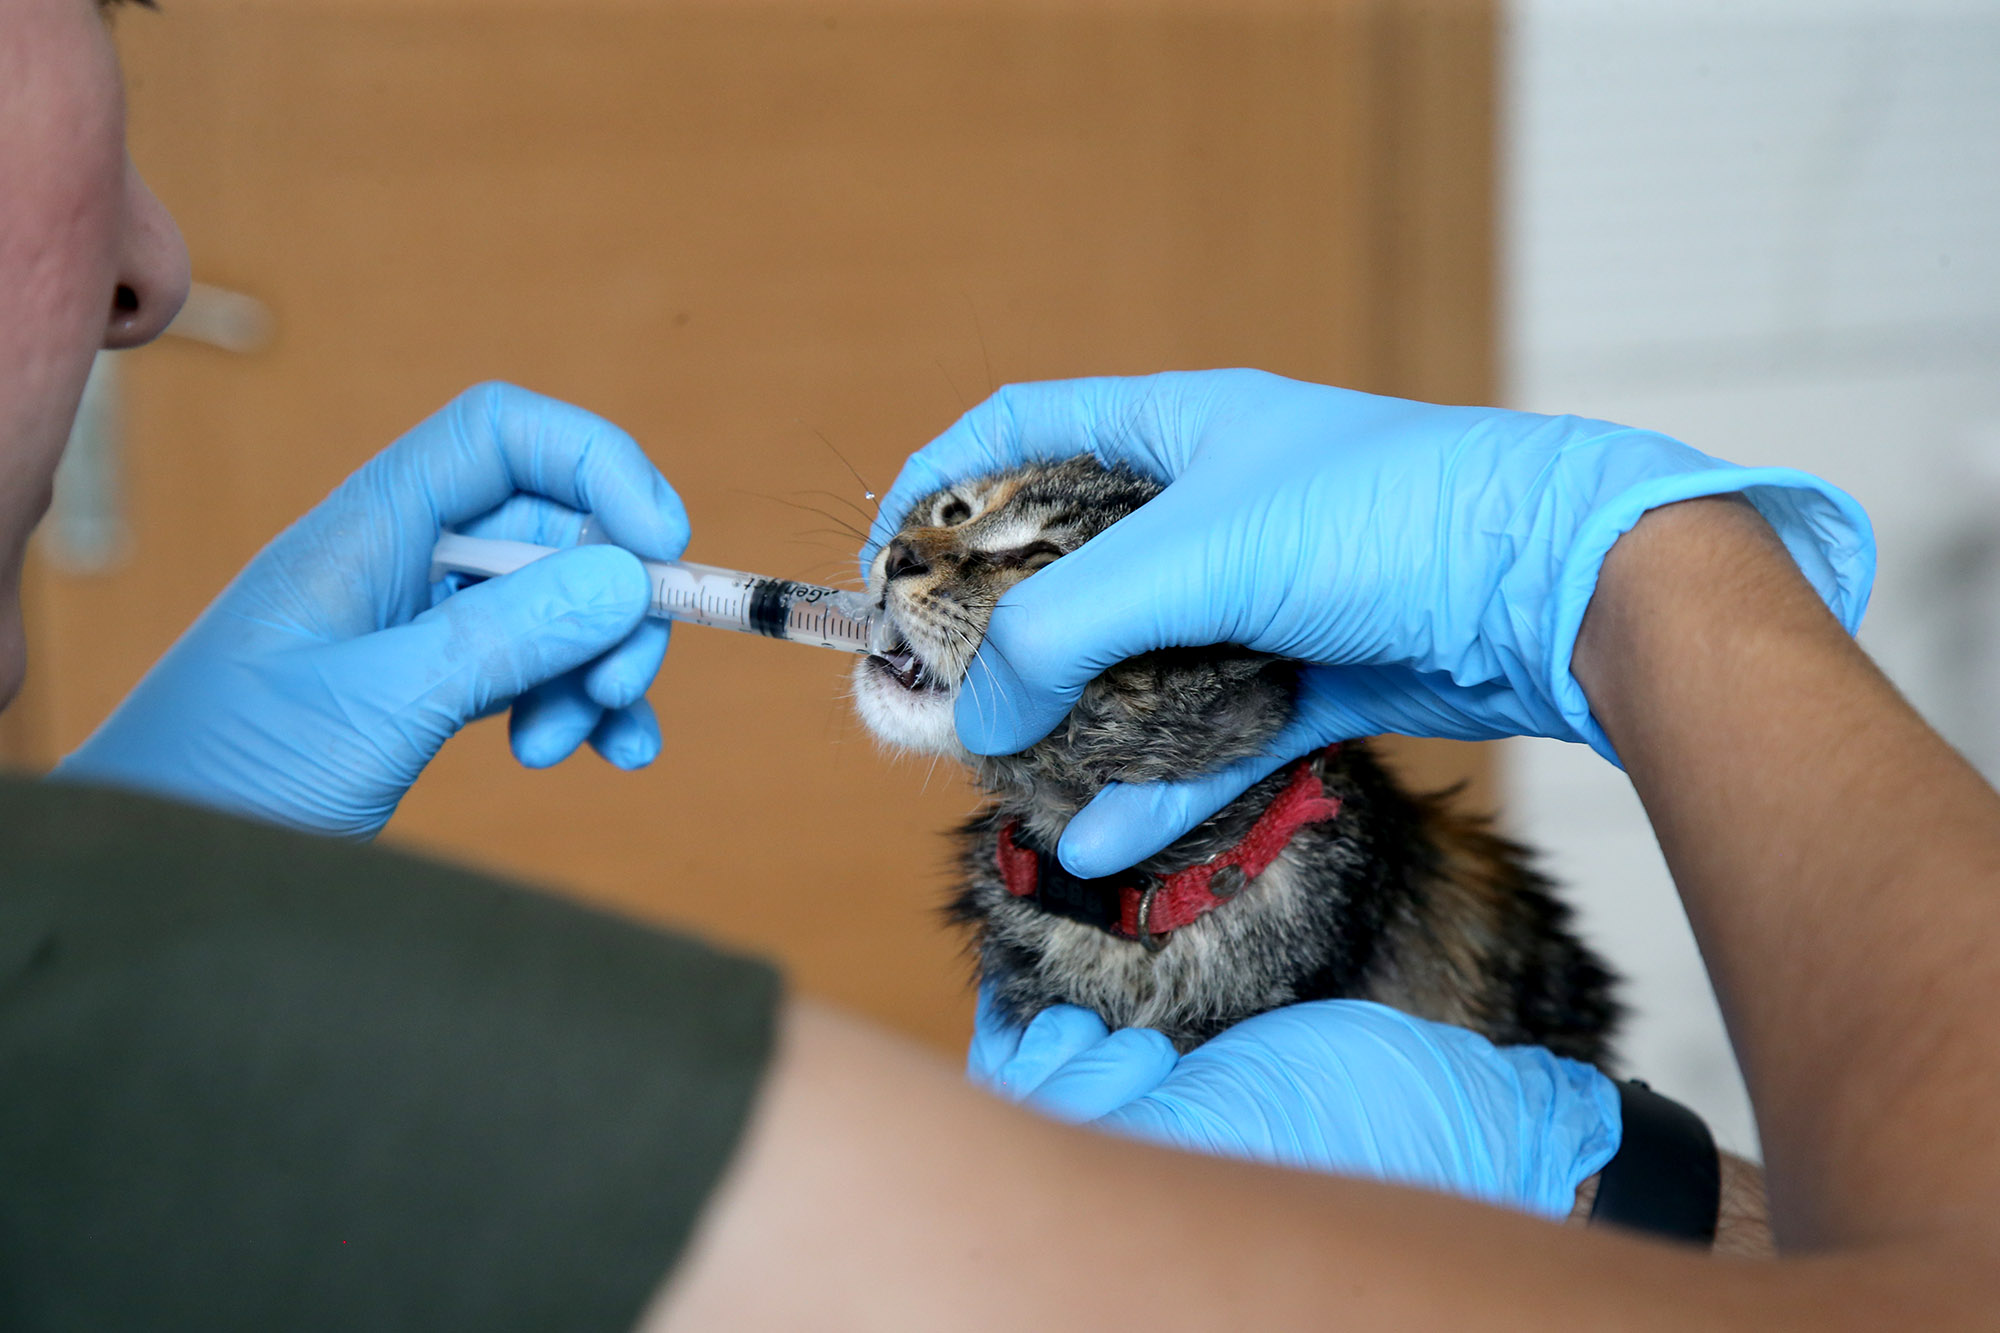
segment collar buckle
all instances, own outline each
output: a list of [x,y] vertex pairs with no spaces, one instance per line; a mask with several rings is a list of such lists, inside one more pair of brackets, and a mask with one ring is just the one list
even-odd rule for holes
[[1135,933],[1139,942],[1150,953],[1156,953],[1165,947],[1170,932],[1155,932],[1152,928],[1153,908],[1164,884],[1158,877],[1153,877],[1142,893],[1136,911]]

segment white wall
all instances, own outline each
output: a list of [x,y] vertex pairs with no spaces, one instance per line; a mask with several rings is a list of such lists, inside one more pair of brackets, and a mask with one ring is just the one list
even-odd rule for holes
[[[1507,64],[1506,277],[1510,402],[1532,410],[1573,412],[1658,428],[1732,461],[1803,466],[1845,486],[1867,506],[1878,528],[1880,571],[1863,641],[1922,710],[1991,774],[2000,772],[2000,0],[1515,0]],[[1630,977],[1636,1016],[1624,1047],[1629,1071],[1702,1109],[1727,1145],[1754,1147],[1754,1127],[1696,951],[1629,784],[1582,747],[1518,741],[1509,748],[1511,823],[1573,888],[1588,932]]]

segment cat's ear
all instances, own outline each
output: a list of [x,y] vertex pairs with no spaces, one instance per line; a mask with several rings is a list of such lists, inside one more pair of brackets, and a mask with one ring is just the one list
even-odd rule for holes
[[1259,674],[1260,682],[1271,694],[1274,700],[1282,700],[1282,706],[1272,710],[1281,713],[1288,725],[1296,711],[1303,665],[1293,659],[1268,658],[1262,665]]
[[1260,666],[1259,675],[1264,681],[1285,691],[1288,696],[1295,695],[1301,675],[1302,664],[1291,658],[1267,657]]
[[1223,649],[1212,664],[1223,684],[1232,689],[1274,688],[1289,695],[1295,690],[1299,674],[1299,662],[1245,649]]

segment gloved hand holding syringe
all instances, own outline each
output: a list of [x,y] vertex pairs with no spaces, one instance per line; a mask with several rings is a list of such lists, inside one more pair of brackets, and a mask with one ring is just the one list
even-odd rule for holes
[[[875,650],[880,612],[864,593],[774,578],[690,562],[642,560],[652,588],[649,615],[865,654]],[[488,578],[508,574],[555,552],[557,548],[516,541],[475,538],[446,531],[433,552],[432,581],[454,572]],[[593,541],[595,524],[586,526],[583,542]]]

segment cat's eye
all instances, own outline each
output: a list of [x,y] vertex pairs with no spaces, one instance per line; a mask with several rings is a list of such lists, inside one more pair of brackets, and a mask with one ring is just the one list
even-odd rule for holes
[[966,522],[973,516],[973,509],[969,503],[956,494],[947,494],[939,499],[934,509],[933,516],[933,526],[957,526]]
[[1021,567],[1033,572],[1045,567],[1063,556],[1065,552],[1052,542],[1038,541],[1021,549],[1016,555],[1016,560]]

